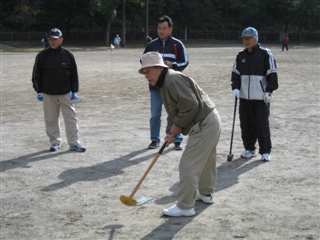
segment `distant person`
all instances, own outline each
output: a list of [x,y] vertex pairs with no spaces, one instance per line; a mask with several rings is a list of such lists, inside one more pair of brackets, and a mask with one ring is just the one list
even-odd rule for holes
[[71,151],[80,152],[85,152],[86,149],[81,145],[79,140],[78,123],[74,103],[80,100],[77,94],[79,86],[77,68],[74,56],[67,50],[61,47],[63,40],[62,32],[58,28],[54,28],[49,31],[48,36],[49,48],[41,51],[36,57],[36,58],[33,70],[32,80],[34,89],[37,93],[37,99],[43,103],[44,115],[46,130],[50,143],[50,151],[55,152],[59,150],[61,146],[61,141],[59,123],[59,115],[61,109],[65,124],[68,142]]
[[244,146],[245,149],[241,155],[241,158],[248,159],[255,157],[255,146],[257,139],[260,147],[259,151],[262,161],[271,161],[271,148],[272,148],[269,124],[270,104],[273,91],[278,88],[278,81],[276,60],[274,58],[270,50],[260,46],[258,42],[258,33],[256,29],[252,27],[248,27],[242,31],[241,36],[243,45],[245,49],[237,54],[231,77],[232,84],[233,96],[240,99],[240,105],[239,109],[240,115],[240,121],[241,133]]
[[180,188],[177,197],[177,203],[170,207],[163,210],[163,214],[172,217],[181,217],[192,216],[196,213],[194,208],[196,200],[202,201],[203,203],[212,204],[216,178],[216,147],[219,140],[221,129],[221,122],[219,114],[214,104],[208,96],[199,86],[196,81],[178,71],[171,69],[164,63],[163,58],[158,52],[146,52],[141,58],[141,66],[140,73],[144,74],[150,85],[158,89],[163,101],[168,114],[168,130],[164,141],[169,144],[176,141],[176,135],[182,133],[189,136],[188,142],[180,160],[179,168],[180,182],[179,181]]
[[121,44],[121,38],[118,33],[117,35],[116,33],[116,35],[113,40],[113,44],[115,47],[116,48],[120,48]]
[[289,38],[288,33],[285,33],[282,38],[282,50],[283,52],[285,48],[286,50],[287,52],[289,48],[288,46],[289,42]]
[[[153,51],[159,52],[162,56],[165,63],[168,67],[178,71],[183,71],[187,67],[188,63],[188,58],[186,49],[184,45],[181,41],[176,38],[172,36],[173,27],[173,23],[172,19],[168,16],[161,16],[158,21],[158,37],[150,42],[145,49],[144,53],[148,52]],[[163,102],[162,101],[159,89],[154,87],[155,86],[150,86],[151,111],[150,128],[151,142],[148,147],[150,149],[159,148],[160,138],[161,116]],[[183,139],[181,134],[179,132],[176,137],[174,144],[176,150],[182,150],[181,145]]]
[[49,46],[47,33],[45,32],[41,40],[41,42],[43,46],[44,49],[48,48]]

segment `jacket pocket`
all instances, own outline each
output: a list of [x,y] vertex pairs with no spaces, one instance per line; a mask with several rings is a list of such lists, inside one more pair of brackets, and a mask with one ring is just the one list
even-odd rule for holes
[[241,75],[241,85],[240,94],[240,98],[247,99],[249,98],[249,75]]
[[[255,100],[263,100],[264,98],[264,90],[266,85],[266,81],[264,76],[254,75],[251,76],[250,93],[250,99]],[[262,87],[261,85],[262,83]]]

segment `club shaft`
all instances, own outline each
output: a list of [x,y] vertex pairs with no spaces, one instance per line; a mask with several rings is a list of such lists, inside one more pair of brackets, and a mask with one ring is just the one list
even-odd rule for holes
[[135,187],[130,195],[130,198],[132,198],[138,190],[146,177],[154,165],[157,161],[167,145],[166,141],[162,146],[157,154],[152,161],[143,175],[136,186]]
[[231,138],[230,142],[229,157],[232,153],[233,139],[234,135],[234,131],[236,116],[237,105],[238,99],[239,98],[235,97],[234,109],[233,116],[233,122],[232,127]]

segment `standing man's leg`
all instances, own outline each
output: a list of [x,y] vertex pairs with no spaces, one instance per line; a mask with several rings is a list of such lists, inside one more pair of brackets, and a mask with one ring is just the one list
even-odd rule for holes
[[59,123],[59,117],[60,107],[57,96],[53,95],[44,94],[43,106],[46,131],[47,135],[48,135],[51,147],[50,146],[50,151],[57,151],[60,147],[61,141]]
[[84,148],[80,145],[79,136],[78,120],[76,114],[76,110],[74,104],[72,104],[69,93],[64,95],[60,95],[59,100],[61,106],[62,114],[64,119],[66,132],[68,143],[70,147],[70,150],[78,152],[83,152],[87,149]]
[[[213,141],[215,144],[215,146],[210,154],[207,162],[200,177],[199,186],[200,199],[205,202],[208,203],[213,203],[213,199],[212,194],[214,193],[216,180],[216,146],[218,143],[220,135],[220,128],[212,137],[206,141]],[[216,111],[216,118],[215,122],[219,123],[219,127],[221,122],[219,114]]]
[[150,89],[151,110],[150,127],[150,133],[151,143],[149,146],[150,149],[156,148],[159,146],[160,140],[160,134],[161,120],[162,104],[162,99],[160,93],[158,89]]
[[[210,113],[200,126],[197,124],[192,128],[188,142],[181,158],[179,167],[180,179],[180,189],[178,195],[178,201],[177,206],[182,209],[193,208],[195,203],[197,190],[200,186],[200,191],[205,194],[207,190],[210,195],[213,191],[214,185],[215,159],[215,151],[220,135],[220,118],[217,111]],[[207,167],[210,169],[205,169]]]
[[[266,160],[266,161],[270,160],[270,155],[272,146],[269,122],[269,113],[270,107],[262,101],[257,101],[256,104],[255,108],[256,114],[256,118],[255,122],[257,123],[257,133],[259,145],[259,152],[262,156],[262,160]],[[264,157],[268,159],[263,159]]]
[[243,143],[245,150],[242,154],[241,157],[246,158],[250,159],[250,158],[254,157],[255,145],[257,138],[255,126],[256,126],[255,119],[255,114],[253,106],[254,106],[254,102],[250,100],[240,99],[239,113],[240,117],[241,136],[242,136]]

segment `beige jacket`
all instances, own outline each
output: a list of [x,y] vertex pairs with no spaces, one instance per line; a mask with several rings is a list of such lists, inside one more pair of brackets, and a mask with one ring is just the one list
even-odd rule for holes
[[158,81],[157,86],[160,90],[161,96],[168,114],[168,127],[175,126],[181,128],[184,135],[187,135],[192,127],[197,123],[205,119],[211,111],[215,108],[215,104],[211,101],[207,94],[203,91],[193,79],[187,76],[180,72],[169,69],[170,70],[164,69]]

